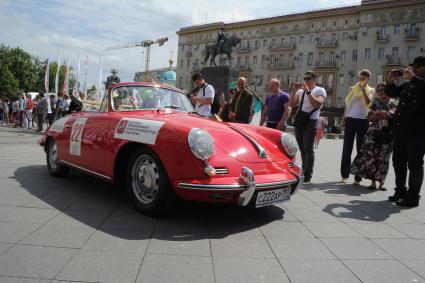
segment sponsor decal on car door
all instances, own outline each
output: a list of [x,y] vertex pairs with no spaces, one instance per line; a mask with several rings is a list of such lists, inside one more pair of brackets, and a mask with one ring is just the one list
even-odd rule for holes
[[83,131],[87,118],[77,118],[74,123],[71,130],[70,141],[70,154],[73,155],[81,156],[81,140]]
[[154,145],[156,141],[157,136],[164,122],[158,121],[130,118],[121,119],[116,128],[114,133],[114,137],[118,139],[128,140],[133,141]]

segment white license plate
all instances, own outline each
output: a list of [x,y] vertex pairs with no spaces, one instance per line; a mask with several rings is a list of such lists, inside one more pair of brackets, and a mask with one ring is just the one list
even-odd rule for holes
[[258,192],[256,202],[256,208],[270,205],[274,203],[279,202],[285,201],[290,199],[291,189],[290,187],[286,188],[266,191],[264,191]]

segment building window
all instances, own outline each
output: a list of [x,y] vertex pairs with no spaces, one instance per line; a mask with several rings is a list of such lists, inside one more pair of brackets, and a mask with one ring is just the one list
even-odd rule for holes
[[309,52],[308,55],[307,63],[308,65],[312,65],[314,57],[313,59],[313,52]]
[[358,54],[357,50],[353,50],[352,55],[352,61],[357,61],[357,56],[358,58],[357,54]]
[[333,26],[336,26],[336,21],[334,21],[333,24]]
[[380,27],[379,31],[378,31],[381,36],[385,36],[386,34],[386,27]]
[[335,53],[333,52],[331,52],[330,55],[331,62],[335,62]]
[[360,19],[358,17],[357,22],[358,25],[360,23]]
[[267,45],[267,40],[265,40],[267,39],[263,40],[263,47],[266,47]]
[[256,33],[259,34],[259,30],[256,30]]
[[348,25],[348,20],[345,20],[345,25]]
[[254,56],[253,59],[253,64],[256,65],[257,63],[257,56]]
[[190,59],[187,59],[187,66],[189,69],[190,65]]
[[381,83],[382,81],[383,83],[383,74],[381,73],[377,73],[377,77],[376,75],[377,79],[377,84]]
[[331,89],[331,90],[333,89],[334,81],[334,74],[330,73],[332,74],[328,74],[327,77],[326,89]]
[[311,26],[311,28],[314,28],[314,23],[312,23]]
[[299,40],[300,44],[304,44],[305,38],[304,36],[300,36]]
[[345,75],[343,74],[339,74],[339,76],[338,81],[339,85],[344,85],[345,79]]
[[400,34],[400,25],[394,25],[394,34]]
[[237,65],[240,66],[241,64],[241,57],[237,57]]
[[407,53],[407,59],[412,59],[415,57],[416,49],[415,51],[415,46],[408,46]]
[[322,27],[325,27],[325,22],[322,22]]
[[304,61],[303,58],[303,53],[299,53],[298,56],[298,62],[301,63]]
[[297,43],[296,42],[296,41],[295,37],[291,37],[290,39],[290,43],[293,44]]
[[323,84],[323,75],[324,74],[320,73],[318,74],[317,75],[317,80],[316,80],[318,85],[322,86]]
[[297,74],[296,78],[296,82],[301,82],[301,74]]
[[276,40],[277,39],[273,38],[271,44],[271,46],[276,46]]
[[266,62],[266,56],[264,55],[262,55],[262,59],[261,62],[263,66]]
[[397,47],[393,47],[392,50],[392,57],[394,58],[398,58],[399,56],[399,48]]
[[310,35],[309,39],[309,43],[313,43],[315,38],[314,39],[314,35]]
[[184,63],[184,60],[181,60],[180,63],[180,67],[183,67]]
[[383,60],[384,59],[385,49],[386,48],[380,47],[378,50],[378,58],[379,60]]
[[333,33],[331,37],[332,41],[336,41],[337,39],[337,34]]
[[245,65],[248,65],[249,63],[249,58],[247,55],[245,58]]
[[321,51],[319,54],[319,61],[322,62],[324,61],[324,55]]
[[258,48],[260,46],[260,42],[261,41],[257,40],[255,42],[255,48]]
[[344,41],[349,39],[349,34],[347,32],[343,32],[342,36],[342,40],[344,40]]
[[344,62],[346,61],[346,52],[347,51],[343,50],[341,52],[341,61]]
[[365,60],[369,60],[370,58],[371,53],[371,49],[369,48],[365,48],[365,57],[364,55]]

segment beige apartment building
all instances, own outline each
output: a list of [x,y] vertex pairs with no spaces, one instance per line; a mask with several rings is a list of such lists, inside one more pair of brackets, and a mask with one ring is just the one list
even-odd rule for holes
[[[406,66],[414,57],[425,54],[425,34],[423,30],[425,19],[425,0],[362,0],[361,4],[328,9],[309,11],[301,13],[238,22],[226,23],[221,22],[197,26],[181,28],[177,33],[179,37],[178,44],[177,71],[176,86],[187,90],[193,88],[190,78],[192,73],[204,67],[204,50],[207,43],[215,42],[220,27],[224,27],[226,33],[240,37],[242,41],[233,54],[233,66],[239,70],[241,76],[245,76],[251,85],[263,98],[267,95],[268,81],[274,77],[280,79],[283,89],[288,91],[292,82],[301,81],[305,72],[311,69],[318,74],[317,83],[325,88],[328,94],[324,110],[325,116],[340,116],[347,90],[356,80],[357,70],[368,68],[372,74],[371,86],[384,80],[388,71]],[[217,65],[228,65],[225,56],[216,56]]]

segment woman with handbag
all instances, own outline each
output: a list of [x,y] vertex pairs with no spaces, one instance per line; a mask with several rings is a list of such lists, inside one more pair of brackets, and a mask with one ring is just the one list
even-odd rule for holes
[[351,174],[372,180],[372,184],[368,188],[372,190],[376,189],[376,182],[379,182],[378,190],[386,191],[384,184],[389,167],[389,163],[392,151],[393,139],[389,120],[384,118],[378,112],[394,112],[395,108],[395,104],[385,93],[385,83],[382,83],[377,86],[377,97],[372,101],[369,112],[368,119],[370,123],[368,130],[364,137],[362,148],[363,156],[356,157],[351,165]]
[[304,76],[304,82],[300,84],[293,84],[289,105],[292,109],[299,105],[298,111],[295,116],[293,124],[295,128],[295,135],[301,155],[304,174],[304,182],[309,183],[312,177],[315,157],[314,150],[314,140],[317,133],[320,110],[326,99],[326,92],[324,88],[315,85],[316,75],[313,71],[307,71]]

